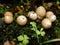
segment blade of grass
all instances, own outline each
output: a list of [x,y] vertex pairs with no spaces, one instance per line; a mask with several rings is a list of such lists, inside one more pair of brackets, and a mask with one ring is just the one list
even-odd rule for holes
[[49,40],[42,43],[44,44],[54,42],[60,41],[60,39],[53,39],[51,40]]

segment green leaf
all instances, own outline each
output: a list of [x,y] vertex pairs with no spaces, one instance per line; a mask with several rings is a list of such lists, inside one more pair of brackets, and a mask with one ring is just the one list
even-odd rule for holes
[[27,40],[23,40],[22,44],[23,43],[25,45],[29,43],[29,41]]
[[21,35],[17,37],[18,41],[23,41],[23,39],[24,39],[22,35]]
[[35,31],[35,28],[31,28],[31,30]]
[[43,28],[41,28],[40,31],[41,36],[44,36],[45,35],[45,31],[44,33]]
[[38,30],[36,30],[36,34],[39,35],[40,35],[40,31]]
[[41,32],[41,36],[45,36],[45,32],[43,32],[45,31]]
[[34,27],[36,27],[36,23],[34,22],[30,22],[30,24]]
[[26,35],[24,35],[24,39],[28,39],[30,38]]

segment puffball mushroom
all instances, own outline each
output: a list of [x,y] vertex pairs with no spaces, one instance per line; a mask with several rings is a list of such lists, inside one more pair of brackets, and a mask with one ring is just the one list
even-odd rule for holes
[[56,20],[56,16],[55,15],[51,15],[48,19],[52,22],[54,22]]
[[37,19],[37,15],[34,11],[30,11],[29,13],[28,11],[28,17],[33,20],[36,20]]
[[47,19],[48,18],[52,15],[53,15],[55,14],[51,11],[48,11],[46,14]]
[[5,11],[4,16],[13,16],[12,12],[6,12]]
[[10,45],[10,43],[11,42],[7,41],[6,42],[5,41],[3,45]]
[[41,23],[43,28],[48,29],[52,26],[52,22],[47,18],[43,19]]
[[4,42],[4,44],[2,45],[15,45],[15,42],[11,41],[6,40],[8,41]]
[[40,17],[44,17],[46,13],[46,9],[42,6],[41,6],[37,8],[36,11],[37,15],[42,16]]
[[18,16],[16,20],[17,23],[22,26],[26,24],[27,22],[27,18],[25,16],[21,15],[22,16]]
[[12,23],[13,19],[13,17],[11,16],[4,16],[4,22],[8,24]]

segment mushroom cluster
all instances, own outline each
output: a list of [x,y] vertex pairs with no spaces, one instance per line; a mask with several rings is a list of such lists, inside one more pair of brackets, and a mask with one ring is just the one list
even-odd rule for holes
[[[32,20],[36,20],[38,17],[39,20],[43,20],[41,22],[42,27],[46,29],[47,29],[51,28],[52,24],[52,21],[53,23],[56,19],[56,17],[52,11],[47,11],[46,13],[46,9],[42,6],[39,6],[36,10],[36,12],[32,11],[30,11],[27,13],[27,17],[23,15],[18,16],[16,20],[17,23],[22,26],[26,25],[27,21],[28,21],[27,18],[28,17]],[[4,15],[4,22],[8,24],[12,23],[13,19],[13,15],[12,12],[5,12]]]
[[[51,28],[52,25],[52,22],[54,22],[56,20],[56,17],[52,11],[48,11],[46,12],[45,8],[42,6],[39,7],[36,9],[36,13],[37,13],[39,19],[43,19],[42,21],[41,24],[43,28],[48,29]],[[45,18],[44,17],[45,17]],[[43,18],[44,18],[44,19]]]
[[[4,22],[7,24],[9,24],[13,22],[13,16],[12,12],[5,12],[4,15]],[[27,22],[27,18],[25,16],[21,15],[17,17],[16,22],[20,25],[22,26],[26,24]]]
[[41,20],[42,20],[41,23],[42,27],[46,29],[47,29],[51,28],[52,24],[52,21],[53,23],[56,19],[56,17],[52,11],[47,11],[46,13],[46,9],[42,6],[40,6],[36,9],[36,13],[33,11],[29,11],[28,13],[28,17],[33,20],[36,20],[37,18]]

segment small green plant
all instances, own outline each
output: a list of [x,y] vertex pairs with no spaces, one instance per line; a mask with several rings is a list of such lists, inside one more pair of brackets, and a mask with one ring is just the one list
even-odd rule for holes
[[[36,37],[33,35],[36,35],[37,40],[39,44],[40,45],[39,36],[45,36],[45,32],[44,32],[42,27],[39,31],[37,25],[36,26],[36,22],[30,22],[31,26],[32,26],[31,30],[32,30],[36,33],[32,35],[32,37]],[[41,45],[42,45],[42,44],[41,43]]]
[[20,44],[17,45],[27,45],[29,42],[29,37],[28,36],[24,34],[25,35],[21,35],[17,37],[18,41],[20,41],[22,41],[18,43]]
[[29,23],[33,26],[32,27],[31,29],[36,32],[37,35],[44,36],[45,34],[45,32],[44,32],[42,27],[39,31],[36,25],[36,22],[31,22]]

